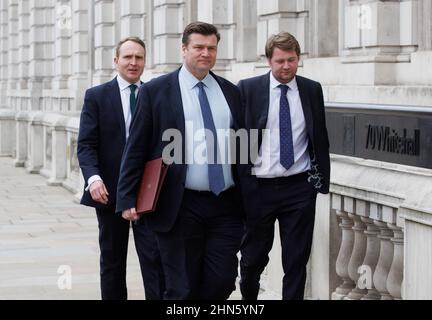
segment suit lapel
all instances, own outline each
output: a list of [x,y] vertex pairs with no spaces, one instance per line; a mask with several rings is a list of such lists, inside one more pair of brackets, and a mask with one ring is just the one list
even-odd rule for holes
[[270,100],[270,72],[260,77],[258,87],[256,88],[257,92],[263,92],[259,96],[257,102],[251,104],[253,109],[251,114],[256,114],[258,118],[258,128],[257,128],[260,132],[266,128],[268,116]]
[[111,82],[108,83],[108,95],[107,93],[108,98],[108,102],[113,110],[122,132],[126,135],[125,121],[123,111],[122,103],[120,95],[120,92],[117,80],[115,77]]
[[301,77],[297,76],[296,79],[298,87],[300,97],[303,111],[306,123],[306,127],[308,134],[310,141],[311,139],[312,145],[314,145],[313,134],[313,120],[312,107],[310,101],[310,93],[307,93],[308,89],[306,85]]
[[178,71],[172,73],[168,82],[167,87],[167,93],[169,93],[169,99],[170,105],[172,109],[173,115],[176,121],[177,126],[181,133],[184,138],[185,136],[185,120],[183,107],[180,87],[178,77],[180,69],[176,70]]

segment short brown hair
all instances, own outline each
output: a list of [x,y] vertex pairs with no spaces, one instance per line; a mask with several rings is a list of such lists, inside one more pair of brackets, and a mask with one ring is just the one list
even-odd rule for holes
[[198,22],[193,22],[186,26],[183,33],[182,39],[182,43],[186,46],[189,42],[189,36],[194,33],[198,33],[199,34],[208,36],[209,35],[214,35],[218,38],[217,39],[218,44],[220,40],[220,35],[217,28],[214,25],[203,22],[197,21]]
[[272,58],[274,49],[278,48],[285,51],[289,51],[291,50],[295,51],[298,57],[300,57],[301,51],[299,43],[293,35],[287,32],[281,32],[271,36],[267,41],[265,49],[266,58],[270,59]]
[[146,49],[144,41],[137,37],[129,37],[125,38],[120,41],[119,42],[116,47],[116,57],[118,58],[120,54],[120,49],[123,44],[128,41],[131,41],[136,43],[140,45],[144,48],[144,54],[146,51]]

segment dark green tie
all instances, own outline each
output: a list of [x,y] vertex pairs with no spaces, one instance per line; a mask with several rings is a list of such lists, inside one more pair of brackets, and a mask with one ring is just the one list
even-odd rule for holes
[[129,86],[130,90],[130,104],[131,116],[133,116],[135,112],[136,104],[136,100],[135,91],[137,88],[138,87],[134,84],[133,84]]

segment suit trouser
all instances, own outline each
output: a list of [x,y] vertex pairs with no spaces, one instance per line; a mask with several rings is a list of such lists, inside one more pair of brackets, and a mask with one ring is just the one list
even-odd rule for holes
[[156,232],[166,279],[166,287],[165,300],[181,300],[200,299],[204,300],[215,299],[219,300],[227,299],[235,288],[235,281],[237,276],[238,262],[237,254],[239,250],[243,229],[243,223],[238,204],[239,200],[232,188],[222,193],[217,198],[213,193],[185,190],[182,203],[177,220],[174,226],[169,232],[163,233]]
[[316,192],[312,185],[307,182],[307,175],[304,173],[284,178],[258,179],[260,195],[262,206],[261,210],[257,211],[258,216],[248,222],[241,249],[241,277],[240,286],[243,298],[247,300],[256,300],[258,295],[260,276],[269,260],[268,255],[273,245],[274,233],[274,225],[277,218],[279,224],[282,251],[282,263],[284,272],[283,283],[283,300],[293,299],[298,300],[303,299],[306,276],[306,267],[310,254],[311,249],[315,214]]
[[[112,209],[96,209],[99,228],[99,244],[101,253],[100,258],[100,270],[101,292],[103,300],[127,300],[126,274],[127,258],[130,222],[124,219]],[[156,238],[154,233],[148,229],[146,225],[140,223],[136,224],[132,224],[135,245],[139,260],[144,285],[146,300],[158,300],[162,299],[164,290],[164,278]]]

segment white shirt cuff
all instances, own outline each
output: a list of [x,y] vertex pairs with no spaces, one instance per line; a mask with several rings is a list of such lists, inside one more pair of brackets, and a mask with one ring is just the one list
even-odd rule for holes
[[95,176],[91,176],[88,180],[88,184],[86,188],[85,187],[85,191],[88,191],[92,183],[96,181],[102,181],[101,177],[98,175],[93,175]]

